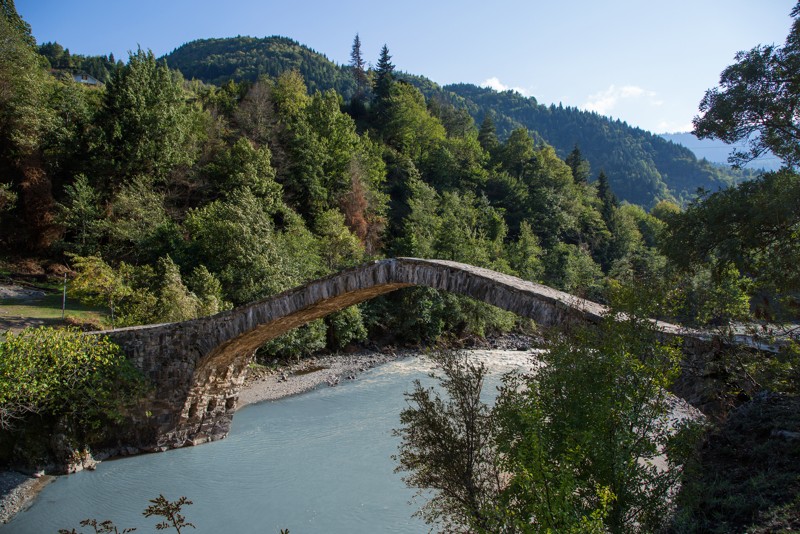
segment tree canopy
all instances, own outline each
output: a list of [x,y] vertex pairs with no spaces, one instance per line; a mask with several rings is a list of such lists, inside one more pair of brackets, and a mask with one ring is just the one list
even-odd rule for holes
[[736,55],[736,63],[726,68],[721,74],[719,87],[708,90],[700,104],[700,115],[694,119],[694,132],[699,138],[712,137],[731,143],[743,141],[748,145],[748,151],[736,150],[729,158],[733,164],[742,165],[770,151],[783,160],[786,165],[793,168],[800,165],[800,70],[800,3],[791,12],[794,22],[783,46],[762,45]]

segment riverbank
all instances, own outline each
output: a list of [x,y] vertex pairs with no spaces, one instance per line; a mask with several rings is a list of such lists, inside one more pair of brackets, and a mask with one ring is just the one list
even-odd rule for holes
[[[288,363],[278,362],[271,366],[253,365],[239,395],[237,410],[254,403],[277,400],[310,391],[319,387],[334,387],[348,380],[355,380],[363,372],[386,363],[424,352],[424,349],[400,348],[388,346],[378,351],[359,351],[351,353],[319,354]],[[7,523],[19,512],[30,506],[40,491],[56,477],[48,475],[34,477],[15,471],[0,471],[0,523]],[[473,340],[465,344],[467,349],[521,350],[528,350],[536,341],[529,336],[510,334],[504,336],[483,340]]]
[[407,356],[415,352],[408,350],[390,350],[382,352],[359,352],[351,354],[336,354],[313,356],[291,363],[273,367],[253,366],[239,395],[237,410],[256,402],[272,401],[307,392],[324,385],[333,387],[344,381],[356,379],[359,374],[373,367]]
[[[292,363],[284,363],[270,367],[266,366],[252,365],[238,399],[237,410],[256,402],[273,401],[303,393],[324,385],[335,386],[344,381],[356,379],[360,373],[376,366],[425,351],[419,348],[405,348],[397,349],[388,345],[379,351],[370,351],[366,350],[349,353],[321,354],[301,359]],[[472,350],[480,349],[501,350],[528,350],[534,347],[538,341],[530,336],[518,334],[507,334],[493,338],[468,340],[461,348]]]
[[29,476],[16,471],[0,471],[0,524],[8,523],[16,514],[30,506],[43,488],[56,478],[49,475]]
[[[379,365],[420,352],[407,349],[396,350],[389,347],[381,352],[366,351],[349,354],[332,354],[318,355],[302,359],[296,362],[277,364],[271,367],[261,366],[253,366],[239,397],[238,409],[257,402],[273,401],[310,391],[321,386],[335,386],[344,381],[356,379],[363,372]],[[8,523],[14,516],[31,505],[40,491],[57,477],[49,475],[30,476],[16,471],[0,471],[0,524]]]

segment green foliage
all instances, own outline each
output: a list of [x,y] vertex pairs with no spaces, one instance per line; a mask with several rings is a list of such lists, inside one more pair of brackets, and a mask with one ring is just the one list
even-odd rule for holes
[[381,129],[385,142],[391,147],[408,156],[415,162],[420,162],[428,158],[435,149],[446,137],[445,129],[439,121],[428,112],[424,97],[421,92],[411,85],[404,83],[396,83],[391,85],[386,96],[381,101],[381,105],[384,115],[381,119]]
[[499,143],[496,132],[496,128],[491,114],[486,114],[482,120],[478,135],[478,140],[481,146],[488,154],[492,155],[498,146]]
[[[38,147],[43,134],[49,127],[53,119],[52,111],[45,103],[53,81],[42,67],[37,55],[31,44],[30,28],[18,16],[11,3],[9,8],[13,13],[10,19],[5,16],[0,16],[0,138],[0,152],[3,160],[17,161]],[[27,33],[21,26],[27,26]]]
[[698,269],[689,279],[687,293],[688,315],[701,324],[724,325],[736,320],[746,320],[750,314],[750,280],[741,276],[735,266],[729,264],[713,273],[707,269]]
[[448,300],[449,295],[429,288],[418,287],[401,290],[387,296],[370,301],[365,306],[370,310],[368,323],[371,330],[376,330],[387,334],[398,335],[402,339],[412,343],[433,343],[446,332],[446,325],[454,319],[453,314],[454,308],[447,306],[455,301],[455,296]]
[[731,411],[727,418],[711,429],[692,461],[685,468],[686,477],[680,493],[676,496],[677,510],[670,532],[705,532],[712,534],[739,532],[762,534],[773,532],[786,533],[796,531],[798,522],[800,482],[800,451],[795,440],[788,437],[800,431],[800,400],[796,395],[762,392],[746,403]]
[[261,76],[276,78],[283,73],[296,69],[306,79],[311,91],[333,89],[349,99],[355,91],[355,82],[351,75],[320,54],[286,37],[276,37],[256,38],[239,36],[234,38],[197,40],[183,45],[164,57],[171,67],[180,70],[187,79],[201,79],[206,82],[221,85],[230,80],[255,82]]
[[383,108],[387,99],[388,99],[394,86],[395,77],[394,73],[395,67],[391,61],[392,57],[389,53],[388,47],[385,43],[381,49],[378,63],[374,75],[374,83],[373,88],[375,107],[379,109]]
[[578,145],[582,156],[595,169],[604,169],[609,178],[611,187],[620,194],[621,199],[648,208],[663,199],[675,199],[684,202],[693,198],[699,186],[712,191],[753,176],[752,171],[739,171],[727,169],[697,159],[690,150],[620,121],[570,107],[539,105],[534,97],[525,97],[512,91],[498,92],[468,84],[457,84],[426,91],[426,97],[435,94],[466,108],[477,122],[491,113],[499,139],[507,139],[515,129],[522,127],[536,132],[564,158]]
[[222,150],[215,160],[210,163],[205,169],[209,176],[216,194],[224,197],[234,190],[242,188],[249,188],[254,195],[267,200],[275,205],[281,202],[282,190],[279,184],[275,183],[275,171],[271,165],[271,153],[268,147],[256,148],[246,138],[241,137],[228,149]]
[[178,267],[169,256],[158,259],[155,272],[157,283],[157,297],[156,308],[159,314],[159,320],[165,322],[177,322],[197,317],[201,304],[197,296],[190,292],[184,284]]
[[343,214],[335,210],[326,210],[317,219],[316,232],[320,239],[319,244],[320,256],[327,271],[332,272],[356,265],[362,261],[364,256],[364,251],[358,238],[347,228]]
[[130,405],[142,391],[142,379],[121,353],[118,347],[100,335],[86,335],[76,330],[66,329],[62,330],[42,327],[34,329],[26,329],[17,334],[7,331],[0,340],[0,428],[5,432],[24,426],[24,421],[34,414],[41,418],[63,420],[79,436],[121,419]]
[[543,258],[544,270],[544,278],[547,283],[564,291],[591,299],[597,300],[603,294],[603,274],[601,268],[593,259],[585,248],[567,244],[559,243],[552,248]]
[[257,358],[261,361],[268,362],[275,357],[283,359],[297,359],[311,354],[325,348],[327,327],[323,319],[318,319],[269,341],[258,350]]
[[588,183],[590,172],[590,165],[588,161],[584,159],[579,148],[576,144],[574,148],[567,156],[564,161],[570,168],[572,172],[573,178],[576,183]]
[[185,225],[189,234],[191,255],[197,262],[205,265],[221,282],[225,296],[238,305],[290,287],[293,281],[281,267],[289,258],[281,258],[273,222],[267,207],[248,190],[234,190],[226,200],[218,200],[189,212]]
[[[595,169],[605,169],[615,190],[620,192],[623,199],[649,208],[660,199],[671,198],[684,202],[693,198],[698,187],[714,190],[752,176],[751,171],[733,171],[698,160],[688,149],[620,121],[572,108],[540,105],[534,98],[526,98],[512,91],[498,92],[468,84],[459,84],[440,87],[426,78],[391,71],[395,81],[404,80],[420,89],[428,99],[436,102],[432,108],[452,105],[457,113],[468,112],[479,125],[489,115],[500,139],[506,139],[515,128],[523,127],[536,132],[564,157],[578,144],[584,159]],[[255,81],[261,76],[277,77],[286,71],[299,70],[311,92],[335,89],[349,103],[357,91],[352,66],[338,67],[322,55],[283,37],[255,38],[237,37],[195,41],[181,46],[166,57],[171,67],[179,69],[187,77],[221,85],[232,79]],[[436,110],[435,115],[449,128],[447,119]],[[364,114],[353,108],[354,117],[361,118]],[[381,116],[373,106],[372,117]],[[491,153],[490,143],[483,145]]]
[[231,303],[225,301],[223,294],[221,282],[203,265],[195,267],[186,281],[187,286],[198,299],[197,308],[197,316],[201,317],[211,315],[232,308]]
[[327,346],[334,350],[341,350],[351,343],[365,340],[367,337],[367,331],[364,324],[360,307],[356,306],[351,306],[340,311],[327,316],[325,320],[328,328],[328,336]]
[[464,191],[473,191],[484,187],[489,176],[485,168],[487,161],[486,156],[474,134],[469,134],[461,137],[449,137],[437,145],[422,164],[422,168],[427,180],[439,190]]
[[56,42],[47,42],[42,44],[38,48],[39,54],[48,60],[50,67],[57,70],[77,74],[88,74],[103,83],[109,80],[113,71],[119,66],[112,53],[107,56],[86,56],[78,54],[72,54],[60,44]]
[[84,175],[77,175],[73,184],[65,186],[67,198],[65,203],[61,205],[61,220],[68,231],[75,237],[69,241],[76,254],[90,254],[98,252],[100,238],[102,231],[102,221],[99,203],[99,195],[89,182],[88,178]]
[[111,314],[112,326],[115,321],[115,308],[119,303],[132,294],[131,288],[126,284],[121,275],[112,268],[99,256],[72,256],[73,266],[78,274],[72,282],[72,291],[88,304],[107,306]]
[[112,201],[110,212],[102,225],[106,239],[104,248],[107,255],[122,259],[138,261],[155,259],[152,253],[157,250],[163,237],[161,231],[170,227],[170,221],[165,208],[165,195],[154,188],[153,180],[145,176],[136,176],[128,183],[118,189]]
[[115,269],[98,256],[84,257],[73,255],[72,259],[77,275],[70,284],[72,292],[81,298],[84,303],[107,306],[111,312],[112,325],[132,325],[181,321],[215,313],[230,308],[231,304],[223,299],[221,283],[204,265],[196,266],[186,281],[193,291],[189,290],[182,277],[179,267],[168,255],[158,259],[155,269],[146,265],[137,267],[123,262]]
[[519,235],[516,241],[508,245],[507,249],[508,260],[511,268],[516,272],[517,276],[530,281],[537,282],[541,280],[544,270],[542,259],[543,252],[539,240],[532,230],[528,222],[524,220],[521,225]]
[[710,266],[715,278],[720,279],[733,267],[753,282],[753,291],[758,289],[781,296],[788,296],[800,289],[800,277],[795,267],[800,259],[800,176],[788,170],[769,173],[754,181],[744,183],[734,188],[712,194],[689,206],[685,212],[667,217],[668,225],[662,246],[664,253],[681,268],[688,270]]
[[736,150],[728,160],[735,165],[742,165],[768,152],[775,154],[789,167],[796,168],[800,163],[800,121],[794,111],[800,104],[800,92],[797,85],[797,79],[800,74],[800,6],[795,5],[791,13],[794,23],[783,47],[773,45],[759,46],[747,52],[739,52],[736,56],[736,63],[726,68],[720,76],[720,87],[708,90],[700,104],[700,115],[693,120],[695,135],[700,138],[717,138],[732,144],[743,140],[749,146],[747,151]]
[[430,524],[446,531],[501,532],[650,532],[664,528],[682,465],[697,430],[691,423],[670,421],[667,389],[679,372],[680,352],[676,347],[660,343],[654,325],[643,315],[652,313],[651,295],[637,296],[640,288],[620,288],[616,293],[627,315],[622,320],[612,312],[600,325],[552,334],[533,371],[507,375],[494,408],[481,401],[481,389],[486,370],[463,355],[439,355],[435,358],[442,373],[438,389],[424,388],[417,382],[412,393],[406,394],[410,405],[401,413],[401,428],[395,431],[401,438],[398,470],[407,473],[404,480],[429,499],[418,513]]
[[[556,337],[548,343],[548,350],[541,355],[541,366],[528,375],[509,378],[497,404],[499,437],[497,441],[505,469],[513,474],[502,503],[518,522],[532,517],[538,530],[566,531],[577,530],[580,524],[590,518],[599,519],[604,527],[613,532],[656,531],[668,517],[669,495],[678,481],[681,460],[668,416],[670,410],[666,389],[678,373],[679,350],[657,343],[654,326],[630,313],[627,320],[620,321],[610,315],[599,328],[579,330],[566,337]],[[659,457],[666,453],[667,468],[656,467]]]
[[2,0],[0,3],[0,14],[5,22],[16,32],[20,35],[24,43],[31,47],[35,47],[35,40],[31,33],[31,28],[29,24],[21,18],[16,10],[13,0]]
[[159,64],[152,53],[138,49],[135,53],[131,53],[128,64],[116,70],[107,84],[100,113],[97,118],[100,136],[96,157],[101,168],[105,167],[117,181],[108,185],[113,188],[126,184],[135,177],[141,175],[153,177],[157,181],[165,181],[176,166],[191,164],[196,156],[191,149],[190,125],[190,109],[187,105],[180,81],[164,64]]
[[11,211],[14,207],[16,203],[18,196],[12,189],[12,184],[8,183],[3,183],[5,184],[0,184],[0,214],[6,211]]
[[366,63],[362,56],[361,47],[361,42],[358,34],[356,34],[353,43],[351,51],[351,59],[350,66],[352,70],[354,80],[356,84],[356,91],[354,97],[356,101],[363,101],[369,88],[369,79],[366,70]]
[[496,432],[491,409],[480,399],[486,370],[483,365],[470,362],[466,354],[438,353],[431,356],[443,374],[438,381],[442,394],[432,388],[424,388],[419,380],[415,380],[413,392],[405,394],[408,405],[400,414],[401,427],[393,432],[400,440],[397,472],[405,472],[404,481],[408,486],[418,489],[417,497],[428,497],[422,508],[415,513],[431,525],[436,525],[444,531],[499,532],[494,509],[503,487],[503,475],[494,452],[493,443]]

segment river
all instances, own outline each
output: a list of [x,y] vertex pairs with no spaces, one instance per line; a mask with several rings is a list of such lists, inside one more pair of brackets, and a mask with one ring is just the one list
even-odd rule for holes
[[[293,534],[322,533],[419,533],[429,529],[412,514],[423,502],[409,503],[414,494],[394,471],[398,440],[390,431],[399,426],[399,413],[405,406],[404,392],[411,390],[414,378],[429,382],[430,366],[425,358],[415,357],[384,364],[336,387],[323,387],[302,395],[248,406],[237,412],[228,438],[217,442],[160,453],[103,462],[94,470],[59,478],[43,490],[34,504],[0,529],[0,534],[34,534],[55,533],[62,528],[91,533],[90,526],[82,529],[78,524],[84,519],[112,520],[120,529],[136,527],[138,532],[155,532],[156,519],[141,515],[151,499],[161,494],[172,501],[184,495],[194,503],[183,508],[184,516],[197,527],[183,532],[276,534],[286,528]],[[492,370],[484,391],[491,395],[504,372],[528,363],[532,354],[515,351],[473,352]]]

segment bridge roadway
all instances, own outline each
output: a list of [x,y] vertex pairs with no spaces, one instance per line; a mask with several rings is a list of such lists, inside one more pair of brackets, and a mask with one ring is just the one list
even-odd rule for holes
[[[604,306],[548,287],[486,269],[449,261],[408,258],[396,258],[370,262],[241,307],[211,316],[182,322],[126,328],[106,333],[154,384],[153,392],[141,408],[141,415],[131,417],[136,441],[147,450],[158,450],[202,443],[222,438],[228,433],[237,402],[238,394],[256,349],[268,341],[292,329],[341,309],[407,286],[424,286],[465,295],[534,320],[539,326],[548,327],[573,321],[597,323],[608,310]],[[658,323],[664,334],[694,337],[703,345],[707,344],[698,336],[667,323]]]

